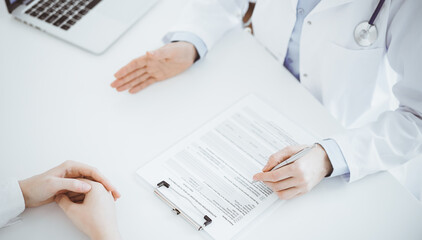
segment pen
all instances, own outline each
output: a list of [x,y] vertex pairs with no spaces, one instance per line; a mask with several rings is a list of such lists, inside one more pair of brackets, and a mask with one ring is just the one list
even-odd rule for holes
[[[274,171],[284,166],[294,162],[299,159],[305,155],[316,146],[315,142],[314,144],[301,150],[294,154],[290,157],[284,161],[280,163],[270,170],[270,171]],[[252,183],[259,182],[255,180],[254,180]]]
[[316,144],[314,144],[301,150],[296,153],[284,161],[275,166],[271,171],[274,171],[284,166],[294,162],[305,155],[311,150],[313,149]]

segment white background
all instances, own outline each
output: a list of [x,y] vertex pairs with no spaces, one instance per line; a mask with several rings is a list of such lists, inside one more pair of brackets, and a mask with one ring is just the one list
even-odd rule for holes
[[[179,0],[163,0],[103,55],[95,56],[16,21],[7,12],[3,3],[0,8],[0,177],[22,179],[44,171],[68,159],[84,162],[98,167],[120,190],[122,197],[117,203],[118,220],[123,239],[199,239],[198,233],[154,196],[148,187],[139,183],[134,172],[141,166],[241,98],[250,93],[254,93],[301,125],[324,137],[341,130],[340,126],[312,96],[308,93],[248,34],[240,30],[233,31],[220,42],[209,54],[205,60],[198,63],[188,71],[168,81],[161,82],[135,95],[115,92],[109,85],[113,80],[113,73],[132,59],[162,45],[161,39],[171,26],[185,1]],[[422,209],[420,204],[387,173],[381,173],[352,184],[346,184],[341,178],[329,179],[305,196],[292,200],[273,210],[241,235],[241,239],[339,239],[420,239],[422,235]],[[46,206],[24,211],[22,223],[0,230],[0,239],[82,239],[87,238],[76,229],[54,203]]]

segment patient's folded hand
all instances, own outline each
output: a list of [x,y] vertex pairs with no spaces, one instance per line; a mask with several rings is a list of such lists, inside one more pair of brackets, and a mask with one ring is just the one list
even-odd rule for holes
[[58,195],[55,200],[65,213],[80,230],[86,234],[92,239],[99,239],[103,240],[114,239],[112,240],[120,239],[120,235],[117,223],[114,200],[112,194],[106,190],[102,184],[85,179],[78,179],[91,186],[91,190],[85,194],[68,193]]
[[18,182],[19,183],[25,202],[26,207],[35,207],[52,202],[57,194],[71,192],[79,194],[77,195],[88,193],[91,189],[91,185],[76,178],[86,178],[91,179],[100,183],[108,190],[111,191],[115,199],[119,198],[120,196],[115,187],[113,187],[109,181],[96,169],[85,164],[73,161],[66,161],[60,165],[46,172]]

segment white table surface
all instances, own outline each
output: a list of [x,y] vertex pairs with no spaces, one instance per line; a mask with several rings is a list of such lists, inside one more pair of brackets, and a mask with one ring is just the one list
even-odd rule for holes
[[[122,198],[116,203],[119,225],[123,239],[200,239],[201,235],[182,219],[177,216],[148,189],[135,178],[135,170],[241,98],[250,93],[256,94],[301,125],[324,138],[342,129],[339,125],[320,104],[247,33],[240,30],[235,30],[222,39],[206,58],[184,73],[168,81],[161,82],[135,95],[115,92],[109,85],[113,80],[113,73],[130,60],[149,50],[161,47],[161,38],[169,30],[185,0],[163,0],[103,55],[95,56],[20,23],[7,14],[4,3],[0,5],[0,177],[22,179],[44,171],[68,159],[80,161],[96,166],[115,184],[122,193]],[[340,178],[327,179],[310,193],[288,202],[272,210],[239,235],[241,239],[422,239],[422,206],[389,173],[379,173],[352,184],[347,184]],[[39,208],[26,210],[23,214],[23,222],[0,230],[0,239],[87,239],[71,223],[54,203]]]

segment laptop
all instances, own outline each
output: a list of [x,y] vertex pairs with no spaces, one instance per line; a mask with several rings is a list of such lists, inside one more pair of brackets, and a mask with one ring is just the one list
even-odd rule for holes
[[6,0],[7,10],[18,20],[28,25],[62,39],[68,42],[95,54],[101,54],[116,41],[119,37],[157,2],[157,0]]

